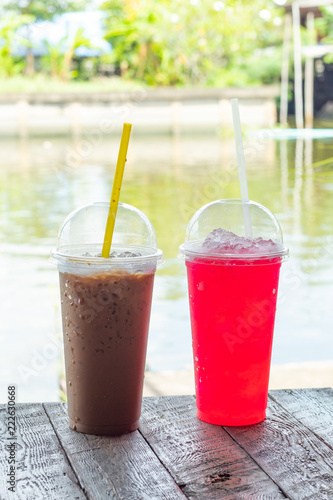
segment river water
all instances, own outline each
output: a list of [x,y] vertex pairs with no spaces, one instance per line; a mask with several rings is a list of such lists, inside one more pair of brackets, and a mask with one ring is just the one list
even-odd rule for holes
[[[0,335],[0,401],[4,400],[6,383],[17,383],[19,401],[56,400],[59,392],[59,378],[63,373],[58,281],[56,269],[48,263],[49,251],[55,244],[58,229],[66,215],[76,207],[95,201],[109,201],[119,141],[118,137],[88,137],[74,139],[52,137],[27,140],[0,140],[0,277],[1,320]],[[245,147],[250,198],[268,207],[276,216],[282,226],[285,242],[290,249],[291,259],[282,266],[273,353],[273,364],[333,359],[332,333],[333,260],[333,138],[302,139],[274,137],[269,132],[246,138]],[[147,360],[148,368],[155,371],[184,369],[192,367],[190,327],[184,262],[177,258],[178,247],[183,241],[187,222],[196,210],[206,203],[221,198],[239,198],[239,191],[233,139],[219,134],[183,136],[140,136],[133,132],[120,201],[135,205],[148,216],[156,229],[159,247],[164,251],[165,264],[156,275]]]

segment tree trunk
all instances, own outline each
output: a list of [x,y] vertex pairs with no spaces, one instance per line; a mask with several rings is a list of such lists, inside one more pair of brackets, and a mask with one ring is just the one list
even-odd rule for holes
[[26,63],[25,74],[30,77],[34,75],[34,55],[30,46],[29,48],[28,46],[26,58]]
[[74,55],[74,49],[70,48],[64,55],[64,57],[62,67],[60,74],[61,78],[65,81],[69,81],[70,79],[70,71],[72,62]]

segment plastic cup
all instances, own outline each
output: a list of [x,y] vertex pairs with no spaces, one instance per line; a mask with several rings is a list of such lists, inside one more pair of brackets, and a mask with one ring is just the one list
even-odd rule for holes
[[282,232],[276,219],[268,209],[252,201],[246,203],[252,219],[253,240],[245,237],[243,211],[245,203],[240,200],[218,200],[203,207],[193,216],[187,227],[185,243],[180,247],[180,252],[185,258],[188,281],[196,393],[197,414],[200,419],[209,423],[230,426],[236,426],[254,424],[265,419],[267,403],[270,366],[278,286],[281,263],[288,255],[288,249],[283,245]]
[[119,203],[110,258],[100,258],[109,207],[109,203],[93,203],[71,213],[64,222],[60,230],[56,249],[52,253],[51,261],[57,264],[59,273],[64,345],[69,424],[72,429],[89,434],[108,435],[122,434],[136,430],[139,424],[150,313],[155,270],[162,257],[162,253],[157,247],[155,232],[150,222],[144,214],[130,205]]

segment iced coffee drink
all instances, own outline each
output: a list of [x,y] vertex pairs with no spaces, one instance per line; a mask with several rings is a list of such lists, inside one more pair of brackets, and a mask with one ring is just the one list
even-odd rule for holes
[[73,212],[65,221],[59,233],[57,249],[52,254],[52,259],[57,265],[59,272],[65,360],[68,412],[70,427],[77,431],[91,434],[108,435],[122,434],[136,430],[139,425],[148,334],[154,278],[157,264],[162,258],[162,252],[157,249],[155,232],[150,222],[139,210],[124,204],[119,205],[112,250],[108,258],[102,258],[100,253],[108,209],[108,203],[95,203]]
[[60,284],[65,355],[69,421],[72,428],[81,432],[101,434],[120,434],[137,429],[140,415],[143,381],[154,274],[133,274],[121,272],[109,274],[101,274],[85,277],[67,273],[60,273]]

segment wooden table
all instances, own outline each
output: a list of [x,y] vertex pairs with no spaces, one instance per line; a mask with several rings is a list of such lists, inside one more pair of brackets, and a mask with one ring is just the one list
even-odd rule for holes
[[10,451],[7,447],[11,442],[7,427],[7,407],[0,404],[0,500],[54,499],[58,500],[93,499],[168,499],[173,500],[191,498],[206,500],[213,499],[333,499],[333,389],[321,389],[272,391],[269,396],[268,417],[263,423],[246,427],[223,427],[207,424],[197,419],[194,396],[182,396],[144,398],[140,430],[120,437],[102,437],[77,433],[68,427],[65,403],[21,404],[16,405],[17,428],[16,445],[16,493],[8,491],[6,482],[9,469],[8,459]]

